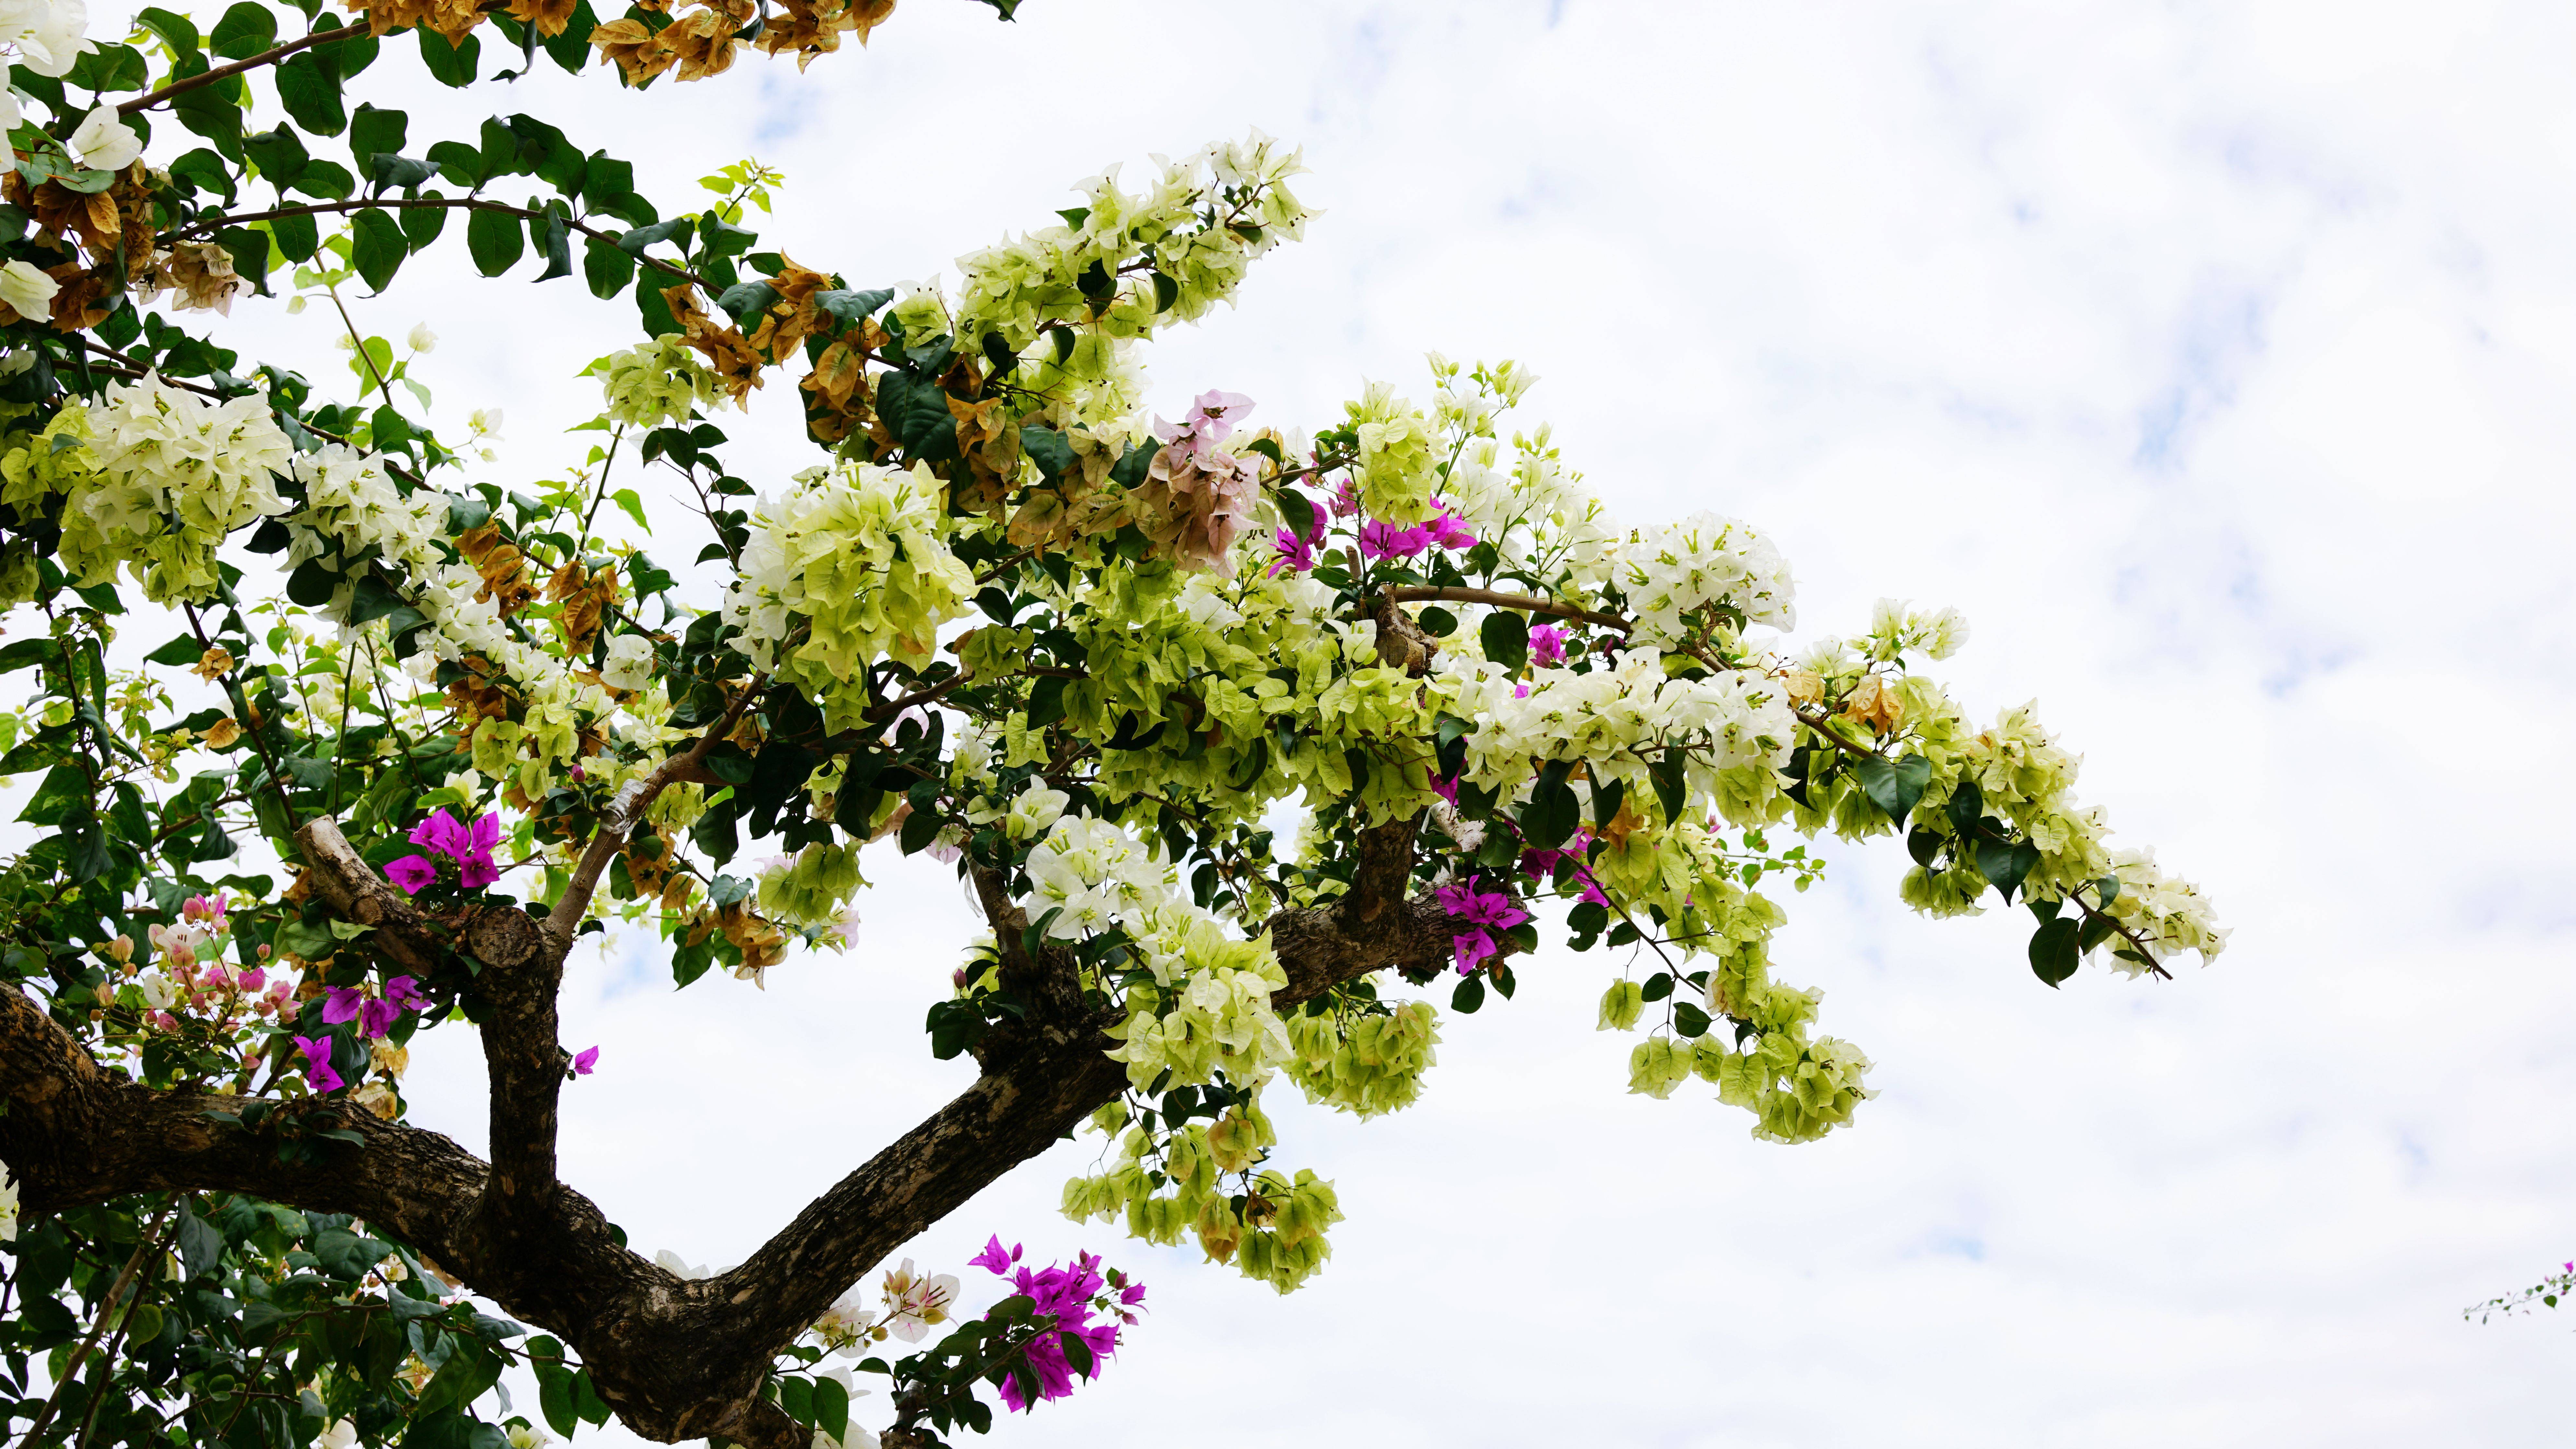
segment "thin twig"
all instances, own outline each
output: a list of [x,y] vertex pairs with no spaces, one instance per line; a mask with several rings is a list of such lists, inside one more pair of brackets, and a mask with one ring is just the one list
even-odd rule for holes
[[366,29],[364,21],[332,30],[316,32],[239,61],[212,68],[198,75],[179,80],[143,96],[119,103],[117,110],[120,115],[129,115],[152,107],[179,96],[217,83],[250,70],[279,62],[289,55],[316,46],[351,37]]

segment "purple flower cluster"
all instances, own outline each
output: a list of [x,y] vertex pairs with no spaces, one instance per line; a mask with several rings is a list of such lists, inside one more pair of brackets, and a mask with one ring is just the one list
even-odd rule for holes
[[404,1011],[425,1011],[431,1003],[418,992],[416,978],[403,974],[387,980],[381,997],[370,997],[359,987],[329,987],[320,1017],[326,1024],[336,1025],[356,1020],[361,1038],[370,1040],[383,1037]]
[[[478,889],[498,881],[500,873],[491,855],[498,843],[499,816],[486,813],[467,825],[443,808],[434,812],[409,834],[410,842],[457,866],[459,885],[465,889]],[[409,894],[415,895],[439,879],[439,863],[427,854],[415,854],[395,860],[386,867],[387,877]]]
[[1568,636],[1566,629],[1556,626],[1543,624],[1532,627],[1528,632],[1528,647],[1532,662],[1541,667],[1552,667],[1563,663],[1567,655],[1566,643]]
[[1465,923],[1469,928],[1452,936],[1453,952],[1460,975],[1470,974],[1485,961],[1499,954],[1500,947],[1491,931],[1507,929],[1531,919],[1506,893],[1482,888],[1481,877],[1472,876],[1461,882],[1437,888],[1434,895],[1452,920]]
[[328,1035],[313,1038],[297,1035],[291,1038],[306,1061],[305,1073],[308,1084],[317,1092],[325,1093],[339,1090],[346,1084],[332,1065],[333,1038]]
[[[1364,560],[1400,560],[1412,558],[1431,548],[1463,551],[1472,548],[1480,541],[1441,499],[1430,500],[1439,511],[1428,522],[1402,527],[1381,519],[1365,518],[1357,530],[1357,550]],[[1315,552],[1326,535],[1323,516],[1318,514],[1304,535],[1286,527],[1277,531],[1275,542],[1280,555],[1269,571],[1274,576],[1283,571],[1305,573],[1316,568]],[[1331,516],[1349,519],[1362,513],[1355,487],[1346,479],[1329,500]]]
[[[1092,1364],[1083,1377],[1096,1378],[1100,1364],[1117,1351],[1121,1323],[1133,1324],[1135,1317],[1129,1310],[1142,1301],[1146,1289],[1132,1280],[1115,1285],[1113,1310],[1110,1284],[1098,1271],[1100,1258],[1086,1253],[1078,1254],[1070,1266],[1034,1270],[1017,1265],[1024,1249],[1019,1244],[1005,1250],[995,1235],[970,1263],[1011,1279],[1016,1292],[1031,1299],[1033,1315],[1052,1318],[1053,1326],[1039,1333],[1023,1348],[1022,1355],[1041,1401],[1061,1398],[1074,1391],[1073,1370],[1063,1347],[1067,1335],[1083,1342]],[[999,1389],[1008,1409],[1025,1413],[1033,1404],[1022,1387],[1022,1375],[1006,1373]],[[1112,1310],[1118,1321],[1094,1321],[1095,1311]]]

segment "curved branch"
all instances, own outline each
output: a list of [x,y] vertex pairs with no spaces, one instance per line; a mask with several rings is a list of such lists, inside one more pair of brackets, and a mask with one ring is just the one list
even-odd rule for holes
[[1628,621],[1616,614],[1594,612],[1536,597],[1482,589],[1415,586],[1387,589],[1385,596],[1394,603],[1439,601],[1483,604],[1499,608],[1514,609],[1567,618],[1626,633],[1631,627]]
[[276,63],[299,51],[354,36],[367,27],[362,21],[328,31],[315,32],[239,61],[212,68],[198,75],[179,80],[143,96],[119,103],[116,109],[120,115],[130,115],[251,70]]

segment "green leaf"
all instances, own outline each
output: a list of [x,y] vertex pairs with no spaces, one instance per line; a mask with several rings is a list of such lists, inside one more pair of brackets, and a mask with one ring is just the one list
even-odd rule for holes
[[2029,942],[2029,958],[2036,976],[2053,989],[2076,972],[2080,961],[2080,925],[2075,917],[2061,917],[2042,923]]
[[955,419],[947,407],[946,393],[933,381],[911,379],[901,372],[889,371],[883,375],[878,398],[879,412],[912,460],[935,462],[954,460],[959,456]]
[[906,818],[899,835],[900,852],[906,855],[915,854],[931,843],[944,822],[934,812],[916,809]]
[[268,7],[253,0],[241,0],[225,11],[207,38],[207,45],[215,54],[231,60],[244,60],[272,48],[276,42],[276,16]]
[[1693,1039],[1704,1035],[1710,1026],[1711,1018],[1701,1007],[1686,1001],[1677,1001],[1673,1007],[1674,1027],[1677,1034],[1685,1039]]
[[1075,466],[1076,458],[1070,445],[1059,432],[1042,425],[1032,424],[1021,428],[1022,449],[1049,478],[1059,477]]
[[277,68],[275,80],[280,100],[290,116],[307,130],[317,135],[338,135],[349,124],[339,80],[311,51],[295,54]]
[[814,299],[818,308],[845,324],[854,324],[873,314],[892,300],[895,294],[892,289],[842,290],[818,292]]
[[2041,858],[2039,848],[2027,840],[2009,844],[1989,839],[1979,839],[1976,844],[1976,863],[1980,871],[2001,893],[2007,903],[2011,902],[2016,891]]
[[[0,674],[39,664],[62,661],[63,654],[60,644],[52,638],[42,636],[14,641],[0,648]],[[195,656],[191,655],[187,662],[193,662]]]
[[400,226],[391,214],[379,208],[368,208],[353,215],[353,266],[371,290],[380,293],[386,288],[407,256],[410,248]]
[[518,218],[506,212],[478,209],[471,214],[467,228],[468,245],[474,264],[483,276],[494,277],[506,272],[522,255],[525,238]]
[[258,290],[265,294],[271,248],[268,235],[244,227],[230,227],[217,232],[215,239],[231,257],[238,274],[252,279]]
[[1520,809],[1519,822],[1526,845],[1543,850],[1560,848],[1580,824],[1580,803],[1568,780],[1571,762],[1553,760],[1543,765],[1529,801]]
[[715,299],[715,305],[734,319],[737,326],[749,329],[751,317],[777,301],[777,291],[766,281],[752,280],[740,282],[723,290]]
[[[848,1435],[849,1403],[847,1388],[835,1378],[818,1378],[813,1381],[812,1396],[812,1423],[820,1431],[831,1436],[835,1442],[845,1441]],[[1063,1341],[1071,1345],[1079,1341],[1068,1336]]]
[[617,246],[594,238],[586,238],[583,264],[584,280],[593,296],[604,300],[616,297],[631,283],[636,267],[634,260]]
[[402,110],[384,109],[362,101],[350,119],[349,143],[355,165],[363,173],[372,174],[374,157],[379,154],[401,153],[407,141],[407,114]]
[[1919,754],[1892,761],[1877,755],[1861,756],[1851,763],[1869,798],[1902,831],[1929,783],[1933,767],[1929,759]]
[[314,215],[308,214],[277,217],[269,223],[270,233],[280,254],[285,261],[301,263],[311,259],[319,245],[318,226]]
[[231,169],[221,156],[210,148],[198,147],[185,153],[172,162],[169,169],[174,180],[184,180],[205,191],[221,193],[228,205],[236,198],[237,192]]
[[282,190],[291,185],[311,159],[301,139],[291,126],[282,123],[270,131],[246,136],[242,143],[252,162],[256,164],[263,178]]
[[425,153],[427,160],[438,168],[440,174],[453,184],[470,188],[479,186],[484,179],[482,152],[473,147],[451,139],[432,143]]
[[1975,781],[1962,779],[1945,806],[1945,811],[1954,833],[1963,842],[1971,838],[1983,813],[1982,793]]
[[[430,245],[441,233],[447,221],[448,209],[443,207],[426,206],[406,208],[398,212],[398,219],[412,251],[416,253]],[[440,194],[434,191],[428,194],[432,198],[438,198]]]
[[547,259],[547,267],[534,281],[541,282],[572,275],[572,266],[570,253],[568,218],[559,212],[549,210],[541,229],[533,219],[530,223],[531,234],[540,236],[542,250]]
[[1526,617],[1515,611],[1498,609],[1487,615],[1480,626],[1480,637],[1487,657],[1516,675],[1524,666],[1528,656],[1528,625]]
[[1686,803],[1687,753],[1681,745],[1670,745],[1649,767],[1650,778],[1668,824],[1679,824]]
[[1312,537],[1317,533],[1315,508],[1313,503],[1298,490],[1283,486],[1275,491],[1283,520],[1295,536],[1302,539]]
[[1461,1014],[1474,1014],[1484,1002],[1485,989],[1481,976],[1471,975],[1461,980],[1453,991],[1451,1007]]
[[434,79],[449,87],[464,87],[476,81],[479,55],[479,39],[469,32],[460,44],[452,45],[435,31],[423,27],[416,29],[422,61]]
[[297,191],[328,200],[344,200],[356,191],[356,180],[348,170],[335,161],[317,158],[309,161],[297,177],[294,186]]
[[143,55],[129,45],[109,44],[82,54],[63,78],[72,84],[101,94],[143,89],[147,79],[147,67]]
[[[168,666],[194,666],[203,655],[204,647],[192,636],[180,636],[172,639],[145,656],[146,662]],[[54,643],[48,640],[22,642]]]
[[610,498],[637,523],[638,527],[649,534],[650,530],[643,506],[636,491],[631,489],[621,489],[611,494]]
[[200,34],[190,17],[161,7],[149,7],[139,11],[136,17],[137,23],[158,35],[183,57],[201,46]]

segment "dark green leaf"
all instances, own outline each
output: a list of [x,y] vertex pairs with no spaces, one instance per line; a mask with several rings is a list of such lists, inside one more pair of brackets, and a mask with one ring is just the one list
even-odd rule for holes
[[1482,1006],[1485,995],[1485,988],[1480,975],[1470,975],[1461,980],[1454,989],[1451,1003],[1454,1010],[1462,1014],[1473,1014]]
[[310,51],[292,56],[278,67],[274,79],[282,104],[292,118],[309,132],[320,135],[336,135],[346,128],[348,119],[341,92],[341,81]]
[[2035,974],[2053,989],[2074,974],[2080,962],[2080,924],[2075,918],[2063,916],[2043,923],[2035,932],[2029,944],[2029,957]]
[[1923,795],[1932,773],[1931,761],[1922,755],[1911,755],[1892,761],[1874,754],[1854,758],[1852,767],[1872,802],[1893,821],[1898,830],[1904,830],[1911,813]]
[[407,141],[407,114],[400,110],[384,109],[362,102],[351,116],[349,142],[355,164],[362,173],[371,174],[375,155],[401,153]]
[[547,267],[534,281],[541,282],[571,275],[572,268],[570,252],[568,219],[559,212],[549,212],[542,229],[542,247],[547,260]]
[[472,84],[476,79],[480,40],[470,32],[460,44],[452,45],[435,31],[421,27],[416,29],[422,60],[432,76],[444,85],[458,88]]
[[241,0],[226,10],[207,37],[206,46],[216,54],[230,60],[247,59],[273,47],[276,42],[276,16],[268,7],[253,0]]
[[478,209],[471,214],[467,229],[469,251],[476,267],[483,276],[494,277],[506,272],[522,255],[525,238],[518,218],[506,212]]
[[1983,811],[1982,793],[1975,781],[1962,779],[1944,808],[1955,835],[1964,841],[1972,837]]
[[1485,618],[1480,627],[1480,636],[1487,658],[1502,665],[1507,671],[1516,674],[1525,666],[1528,656],[1528,624],[1525,616],[1515,611],[1496,609]]
[[630,285],[637,266],[634,260],[617,246],[589,237],[585,242],[583,267],[585,283],[594,296],[603,300],[616,297]]
[[2000,891],[2007,903],[2011,902],[2016,891],[2040,858],[2039,847],[2027,841],[2008,844],[1990,839],[1979,839],[1976,844],[1975,860],[1980,872]]
[[310,160],[309,154],[293,127],[281,123],[271,131],[245,136],[243,145],[250,158],[258,167],[262,177],[281,190],[293,184]]
[[1649,768],[1652,783],[1668,824],[1679,824],[1686,803],[1687,755],[1682,746],[1668,746]]
[[1706,1034],[1711,1019],[1701,1007],[1686,1001],[1677,1001],[1673,1007],[1674,1027],[1677,1034],[1686,1039],[1696,1038]]
[[371,290],[381,292],[388,285],[408,254],[408,244],[399,224],[392,215],[382,209],[368,208],[353,215],[353,265]]

